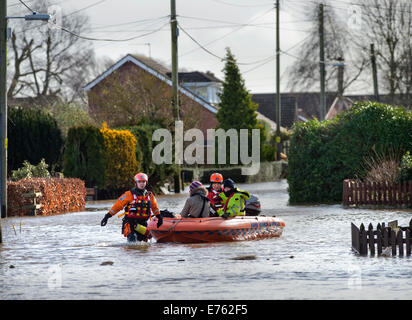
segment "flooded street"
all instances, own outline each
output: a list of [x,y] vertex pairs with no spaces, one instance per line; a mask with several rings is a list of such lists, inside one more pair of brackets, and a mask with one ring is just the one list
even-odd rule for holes
[[[138,244],[128,244],[121,233],[121,219],[113,217],[104,228],[100,226],[101,219],[115,201],[87,202],[87,211],[48,217],[15,217],[2,220],[3,243],[0,247],[0,300],[29,299],[250,299],[412,299],[412,257],[360,257],[351,250],[351,221],[357,225],[398,220],[400,226],[407,226],[412,216],[412,211],[389,210],[344,209],[339,205],[301,206],[288,206],[287,182],[279,181],[238,186],[259,196],[265,215],[281,217],[286,224],[283,235],[279,238],[251,241],[205,244],[161,244],[153,242]],[[179,195],[158,196],[159,207],[178,213],[183,206],[187,193]],[[244,255],[255,256],[254,260],[236,260],[232,259]]]

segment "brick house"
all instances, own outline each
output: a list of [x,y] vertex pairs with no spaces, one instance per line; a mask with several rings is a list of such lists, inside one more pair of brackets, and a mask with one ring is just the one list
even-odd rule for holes
[[[281,126],[290,129],[295,122],[302,121],[306,121],[312,118],[316,118],[319,119],[320,115],[319,107],[320,101],[320,94],[317,92],[292,92],[290,93],[281,93]],[[359,101],[375,101],[375,97],[372,95],[345,95],[341,98],[339,98],[336,92],[326,92],[326,100],[327,114],[325,115],[326,119],[332,118],[341,111],[349,109],[354,102]],[[252,101],[258,104],[258,109],[257,111],[273,121],[275,120],[275,105],[276,93],[257,93],[252,95]],[[389,95],[380,95],[380,102],[391,104],[391,99]]]
[[[134,124],[144,117],[151,122],[159,118],[164,120],[170,125],[175,124],[171,106],[172,92],[172,83],[169,70],[152,59],[128,54],[113,65],[83,88],[88,94],[89,113],[100,122],[106,121],[110,127]],[[215,106],[203,97],[180,83],[179,88],[179,98],[180,118],[184,123],[184,129],[196,128],[201,129],[206,138],[206,129],[215,128],[218,124],[216,116],[217,110]],[[209,81],[214,86],[216,81]]]
[[[222,81],[214,76],[214,74],[210,72],[202,73],[204,72],[195,71],[193,72],[179,72],[178,75],[179,83],[186,88],[192,91],[207,101],[213,106],[218,107],[220,100],[218,95],[222,90]],[[167,72],[167,76],[171,79],[171,72]]]

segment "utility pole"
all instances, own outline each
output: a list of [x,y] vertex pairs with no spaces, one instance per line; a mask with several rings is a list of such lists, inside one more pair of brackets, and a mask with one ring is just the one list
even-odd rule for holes
[[[171,37],[172,71],[172,105],[175,121],[180,121],[179,107],[178,84],[178,32],[176,16],[176,5],[175,0],[171,0],[171,14],[170,18],[171,32]],[[174,181],[174,187],[175,193],[180,193],[181,188],[182,184],[181,177],[181,170],[179,161],[181,160],[175,158],[176,163],[177,167],[177,170]],[[175,146],[176,149],[176,143]]]
[[280,134],[281,114],[281,108],[280,85],[280,36],[279,29],[280,31],[279,24],[279,0],[276,0],[276,101],[275,106],[276,110],[275,111],[276,133],[276,160],[278,161],[280,160],[281,144]]
[[0,142],[1,146],[1,177],[0,181],[1,191],[1,218],[7,218],[7,149],[8,145],[7,134],[7,17],[7,0],[2,0],[0,6],[0,114],[1,138]]
[[[7,151],[8,147],[7,128],[7,40],[8,36],[7,19],[23,19],[27,21],[47,21],[50,19],[50,15],[46,14],[38,14],[34,12],[30,15],[15,17],[7,16],[7,0],[1,0],[0,3],[0,128],[1,137],[0,140],[0,150],[1,148],[0,163],[1,167],[0,171],[1,175],[0,179],[1,197],[0,207],[1,213],[1,218],[7,218]],[[0,232],[0,243],[1,241],[1,230]]]
[[323,25],[324,17],[324,8],[322,3],[320,4],[319,5],[319,11],[318,15],[319,23],[319,37],[320,59],[319,63],[320,67],[320,119],[321,121],[325,119],[326,109],[325,86],[325,70],[324,47],[324,23]]
[[374,48],[374,44],[370,44],[370,53],[372,69],[373,80],[374,92],[375,98],[378,103],[379,101],[378,82],[377,75],[376,58]]
[[343,93],[344,89],[343,89],[344,71],[344,59],[341,57],[337,58],[337,60],[339,62],[334,65],[338,67],[338,95],[341,99],[343,97]]

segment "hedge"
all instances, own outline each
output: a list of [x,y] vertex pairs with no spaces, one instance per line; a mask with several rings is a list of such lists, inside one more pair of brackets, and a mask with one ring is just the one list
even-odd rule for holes
[[53,170],[59,164],[61,152],[64,143],[61,131],[58,126],[56,120],[49,115],[40,110],[24,108],[8,108],[8,175],[13,170],[20,168],[25,160],[31,163],[39,163],[43,157]]
[[39,214],[44,216],[85,210],[85,205],[86,189],[83,181],[75,178],[33,178],[29,179],[23,179],[15,182],[7,181],[7,188],[8,216],[19,216],[30,215],[31,211],[30,209],[23,210],[23,206],[32,203],[31,200],[23,197],[23,193],[37,192],[41,192],[42,196],[38,198],[37,203],[42,205],[38,212]]
[[340,202],[342,198],[342,183],[344,179],[361,178],[366,175],[365,168],[365,159],[377,154],[385,155],[394,150],[402,156],[407,151],[412,149],[412,112],[405,110],[405,108],[370,102],[357,102],[350,110],[340,113],[335,119],[320,122],[315,119],[304,123],[295,124],[290,145],[288,167],[289,200],[290,204],[305,203],[333,203]]
[[104,188],[105,178],[105,162],[104,139],[103,135],[99,128],[89,125],[84,126],[74,127],[69,129],[63,156],[63,172],[66,177],[74,177],[79,178],[85,181],[86,187],[92,187],[96,186],[100,188]]
[[112,196],[117,197],[119,192],[124,192],[124,189],[133,187],[134,183],[133,178],[138,171],[138,163],[136,157],[136,153],[137,141],[134,135],[129,130],[110,130],[104,122],[102,130],[101,131],[104,138],[104,143],[106,163],[105,170],[105,189],[113,194]]
[[131,132],[135,137],[137,141],[137,148],[136,155],[137,159],[141,159],[139,163],[141,171],[145,172],[149,177],[149,183],[151,187],[153,187],[156,192],[160,191],[159,187],[162,186],[166,182],[172,179],[176,171],[176,165],[160,164],[155,164],[152,159],[152,152],[157,143],[161,143],[156,141],[152,141],[153,132],[157,129],[164,127],[160,124],[146,124],[144,123],[136,126],[123,127],[121,128]]

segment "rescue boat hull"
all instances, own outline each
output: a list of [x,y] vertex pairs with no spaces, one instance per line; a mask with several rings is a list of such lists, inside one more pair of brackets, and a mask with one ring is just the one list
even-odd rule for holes
[[281,236],[285,224],[280,218],[261,216],[240,216],[232,218],[224,219],[220,217],[196,218],[182,218],[179,216],[175,218],[163,218],[163,224],[158,228],[156,227],[157,219],[155,218],[148,222],[148,227],[153,237],[156,241],[161,243],[166,242],[193,243],[231,241],[254,240]]

